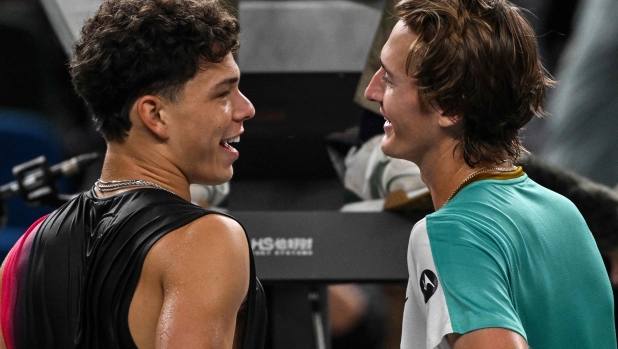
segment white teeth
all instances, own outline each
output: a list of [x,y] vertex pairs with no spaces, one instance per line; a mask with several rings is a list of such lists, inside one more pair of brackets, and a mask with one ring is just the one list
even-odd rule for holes
[[228,139],[222,140],[225,142],[229,144],[230,143],[238,143],[240,140],[240,136],[236,136],[236,137]]

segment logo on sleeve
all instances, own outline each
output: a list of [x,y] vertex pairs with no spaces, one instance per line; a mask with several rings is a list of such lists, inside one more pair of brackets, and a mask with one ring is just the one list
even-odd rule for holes
[[431,296],[436,292],[438,285],[438,280],[436,275],[430,270],[426,269],[421,273],[420,282],[420,287],[423,294],[425,303],[427,303]]

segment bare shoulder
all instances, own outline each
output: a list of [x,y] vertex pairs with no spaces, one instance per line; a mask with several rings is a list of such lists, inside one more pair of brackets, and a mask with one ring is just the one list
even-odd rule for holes
[[162,238],[154,245],[149,254],[149,259],[156,264],[170,282],[173,278],[198,272],[207,272],[209,268],[246,275],[248,281],[249,261],[249,247],[245,233],[241,225],[230,217],[218,214],[209,214],[194,221],[168,234]]
[[245,233],[241,225],[235,220],[227,216],[219,214],[209,214],[198,219],[186,225],[167,235],[164,239],[166,239],[165,244],[174,244],[167,246],[169,251],[173,251],[177,249],[197,249],[201,251],[208,250],[218,250],[223,249],[223,252],[248,254],[248,244]]
[[217,214],[209,214],[165,235],[152,246],[145,259],[139,283],[132,302],[129,318],[132,334],[144,346],[149,347],[154,342],[156,348],[232,347],[236,317],[249,288],[250,268],[249,247],[245,233],[240,224],[231,218]]

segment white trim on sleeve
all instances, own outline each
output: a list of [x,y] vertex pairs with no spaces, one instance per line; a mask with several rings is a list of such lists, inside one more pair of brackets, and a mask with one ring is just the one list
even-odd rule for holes
[[410,237],[407,256],[409,277],[406,293],[406,300],[403,319],[401,349],[452,349],[445,336],[453,332],[446,302],[434,261],[427,231],[426,220],[422,218],[414,227]]

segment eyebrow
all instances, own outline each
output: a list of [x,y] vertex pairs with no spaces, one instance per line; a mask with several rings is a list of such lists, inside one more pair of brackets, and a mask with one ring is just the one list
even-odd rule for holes
[[233,76],[235,77],[229,77],[221,81],[214,85],[213,89],[219,88],[220,87],[224,85],[231,85],[239,82],[239,77],[237,76]]
[[382,67],[390,77],[391,78],[395,77],[394,76],[394,75],[386,66],[382,60],[380,56],[380,62]]

